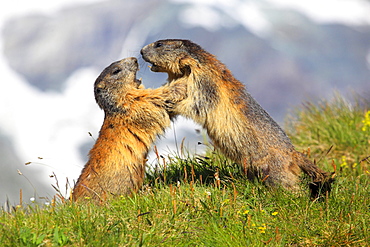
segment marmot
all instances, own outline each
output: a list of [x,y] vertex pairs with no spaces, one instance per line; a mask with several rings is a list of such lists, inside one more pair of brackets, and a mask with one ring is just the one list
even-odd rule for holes
[[142,89],[141,80],[135,79],[138,68],[137,58],[131,57],[113,63],[104,70],[95,81],[94,90],[96,102],[105,113],[104,121],[95,144],[89,153],[89,159],[75,185],[72,196],[74,201],[89,197],[97,201],[105,200],[112,195],[127,195],[138,190],[143,185],[146,157],[151,145],[156,137],[164,133],[165,128],[170,127],[169,107],[175,99],[170,95],[186,95],[186,92],[177,92],[178,88]]
[[257,177],[270,186],[280,186],[296,192],[299,188],[301,170],[311,178],[310,187],[312,197],[317,197],[320,190],[329,191],[332,180],[328,173],[324,172],[302,154],[294,149],[290,139],[280,127],[246,90],[243,84],[234,77],[227,67],[214,56],[206,51],[198,45],[188,40],[168,39],[154,42],[142,48],[141,53],[144,60],[152,64],[151,70],[155,72],[164,72],[168,74],[168,81],[166,85],[174,86],[181,84],[187,84],[187,97],[175,106],[174,113],[182,115],[193,120],[203,126],[216,147],[222,151],[226,156],[235,162],[247,168],[247,175],[250,180]]

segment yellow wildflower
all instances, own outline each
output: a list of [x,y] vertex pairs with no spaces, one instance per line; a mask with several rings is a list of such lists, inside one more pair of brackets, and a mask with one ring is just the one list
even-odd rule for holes
[[370,129],[370,110],[366,112],[365,115],[364,119],[362,121],[363,124],[362,131],[366,131]]
[[342,167],[347,168],[348,166],[348,164],[346,160],[346,156],[342,156],[342,160],[341,158],[342,164],[341,162],[340,167]]
[[263,225],[258,227],[258,228],[260,231],[260,233],[265,233],[266,227],[267,229],[266,224],[261,224]]

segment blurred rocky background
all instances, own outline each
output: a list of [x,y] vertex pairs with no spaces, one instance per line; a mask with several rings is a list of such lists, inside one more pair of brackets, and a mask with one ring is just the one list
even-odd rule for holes
[[[71,184],[77,178],[102,123],[103,115],[93,100],[93,84],[95,79],[104,68],[114,61],[130,56],[140,57],[140,48],[159,39],[174,38],[190,39],[218,57],[248,89],[257,100],[280,124],[289,110],[307,100],[315,101],[321,98],[331,98],[335,89],[345,95],[354,91],[369,97],[370,93],[370,14],[370,1],[358,0],[349,1],[331,0],[321,6],[312,6],[285,0],[233,0],[229,1],[163,0],[111,0],[86,2],[62,7],[49,13],[35,11],[1,20],[1,38],[2,50],[1,60],[0,127],[0,204],[8,197],[12,203],[18,201],[20,188],[24,190],[24,198],[47,196],[51,197],[55,192],[50,185],[56,181],[48,176],[54,171],[61,178],[68,177]],[[173,151],[184,136],[188,141],[189,149],[194,151],[195,143],[203,138],[194,130],[200,127],[180,118],[175,125],[175,131],[169,129],[168,136],[158,142],[164,153]],[[138,76],[142,78],[146,87],[158,87],[164,82],[167,76],[150,72],[145,62],[140,58],[141,69]],[[19,175],[17,169],[23,174]]]

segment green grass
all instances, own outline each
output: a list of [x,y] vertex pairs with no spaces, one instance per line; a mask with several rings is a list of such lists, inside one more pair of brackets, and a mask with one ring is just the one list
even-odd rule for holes
[[[148,172],[145,186],[142,191],[131,197],[120,197],[101,205],[88,204],[78,205],[60,200],[54,201],[48,206],[35,204],[19,206],[12,213],[0,212],[0,242],[2,246],[267,246],[368,246],[370,242],[370,193],[369,154],[370,116],[366,115],[370,109],[370,105],[358,102],[352,105],[345,103],[344,99],[338,96],[332,102],[322,102],[318,105],[308,104],[297,110],[287,123],[288,133],[299,150],[304,150],[326,170],[336,171],[337,177],[331,194],[326,196],[320,201],[309,200],[308,192],[297,196],[280,189],[271,190],[256,182],[246,181],[244,175],[245,171],[212,150],[203,156],[178,158],[174,157],[159,158],[160,165],[152,171]],[[170,161],[165,166],[163,161]]]
[[352,103],[337,93],[331,101],[324,100],[317,104],[307,103],[302,107],[297,109],[292,116],[288,117],[287,126],[287,131],[298,150],[305,151],[323,167],[328,168],[332,166],[339,175],[346,175],[349,170],[358,174],[362,174],[369,170],[370,142],[370,99],[363,98],[357,94],[353,96],[354,99]]

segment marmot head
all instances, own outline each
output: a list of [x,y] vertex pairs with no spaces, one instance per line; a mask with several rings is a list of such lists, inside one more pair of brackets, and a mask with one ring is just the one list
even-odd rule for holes
[[94,92],[96,101],[100,108],[107,112],[116,112],[120,111],[119,106],[120,102],[122,102],[127,92],[131,89],[138,89],[141,85],[141,80],[136,79],[136,74],[139,68],[137,60],[135,57],[129,57],[113,63],[104,69],[98,77],[95,82],[94,87]]
[[188,40],[174,39],[168,39],[166,40],[159,40],[146,46],[141,50],[141,54],[144,60],[152,64],[151,69],[154,72],[163,72],[168,73],[170,78],[178,78],[190,73],[192,66],[196,66],[204,61],[204,55],[209,54],[200,47],[200,46]]

